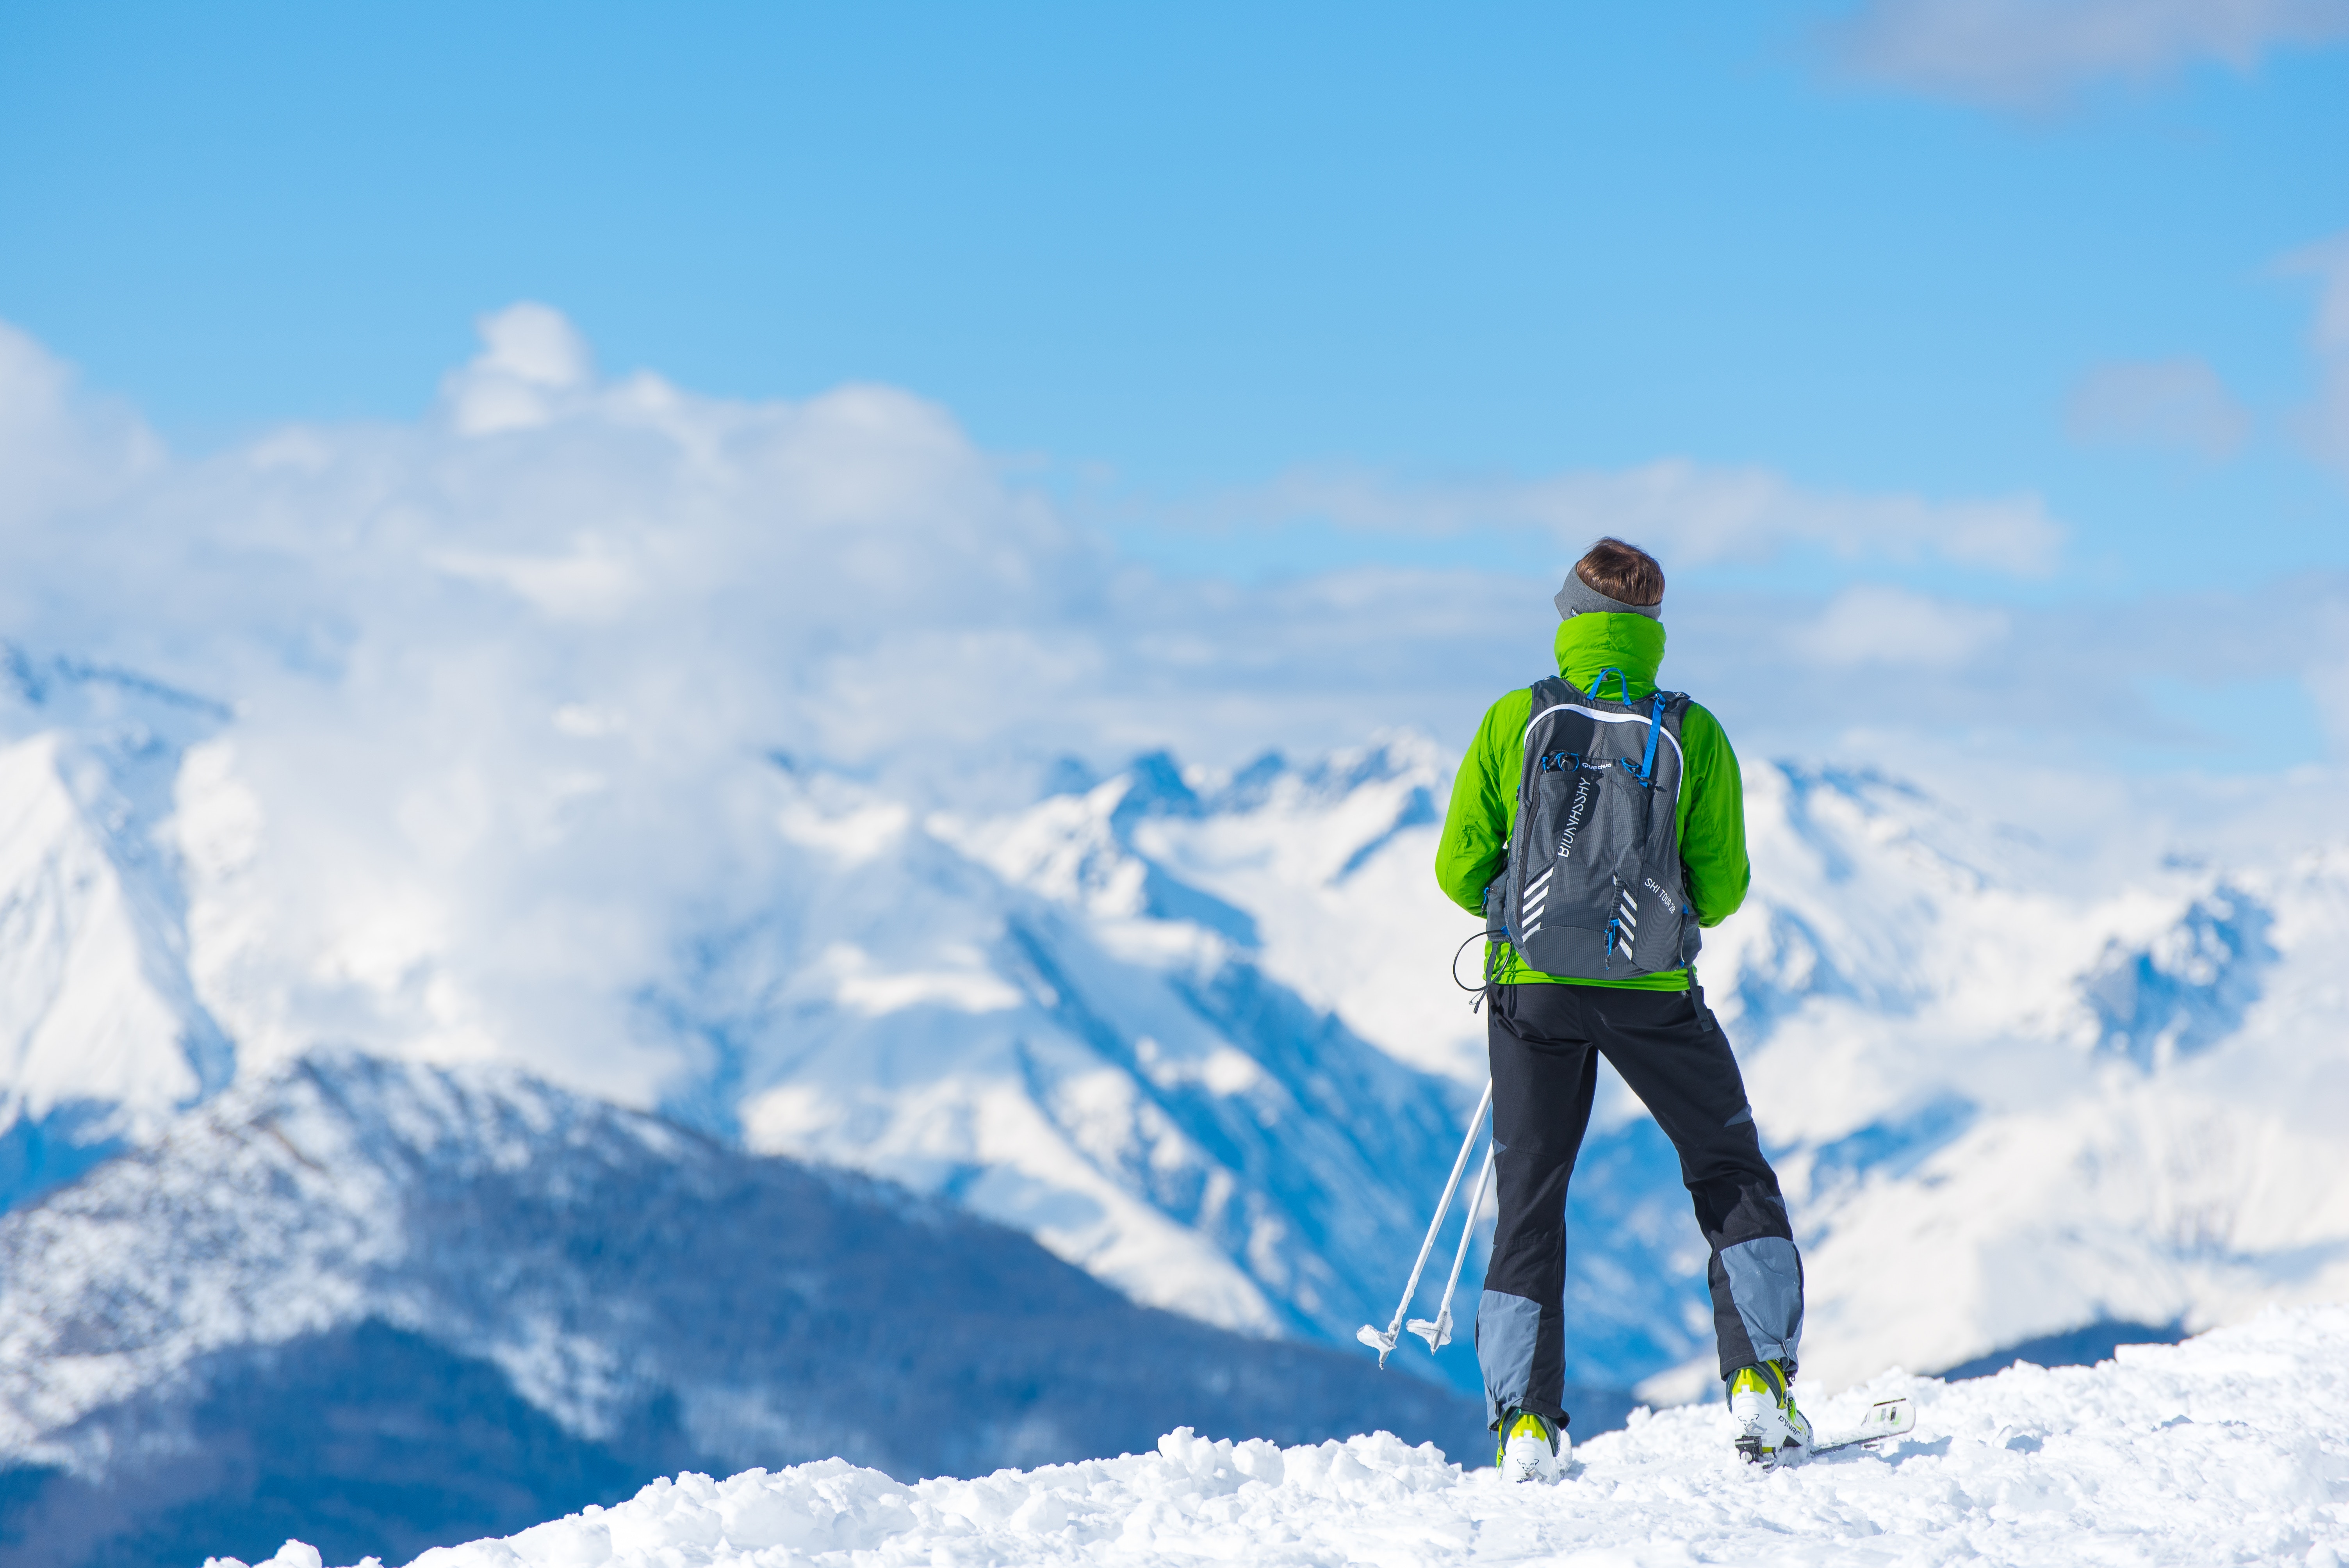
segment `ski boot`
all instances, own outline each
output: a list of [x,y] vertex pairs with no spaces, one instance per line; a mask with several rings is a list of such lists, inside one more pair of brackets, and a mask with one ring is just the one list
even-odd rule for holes
[[1506,1414],[1500,1424],[1502,1438],[1495,1461],[1505,1481],[1555,1480],[1562,1471],[1571,1444],[1562,1428],[1530,1411],[1517,1410]]
[[1740,1370],[1728,1382],[1728,1398],[1731,1411],[1741,1429],[1734,1447],[1750,1461],[1770,1468],[1804,1462],[1810,1457],[1813,1441],[1812,1426],[1798,1409],[1791,1391],[1791,1380],[1780,1361],[1770,1360]]

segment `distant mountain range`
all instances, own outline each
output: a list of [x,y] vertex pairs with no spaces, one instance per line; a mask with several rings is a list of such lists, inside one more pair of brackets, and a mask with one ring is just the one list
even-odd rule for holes
[[[754,903],[678,915],[657,974],[574,976],[577,992],[626,1011],[641,1047],[670,1064],[644,1109],[710,1140],[701,1160],[773,1156],[869,1176],[1026,1235],[1123,1295],[1269,1347],[1319,1345],[1349,1357],[1355,1326],[1385,1320],[1481,1081],[1481,1025],[1442,966],[1476,923],[1436,894],[1427,871],[1448,778],[1426,742],[1394,736],[1355,754],[1207,776],[1157,754],[1107,778],[1067,766],[1018,810],[944,810],[804,758],[774,758],[759,777],[777,872]],[[2349,1296],[2349,1067],[2337,954],[2349,934],[2349,848],[2093,877],[2081,856],[1888,777],[1750,760],[1745,781],[1756,882],[1747,909],[1708,936],[1699,973],[1740,1054],[1805,1244],[1811,1296],[1806,1378],[1830,1389],[1893,1364],[1928,1370],[2111,1323],[2203,1327],[2272,1300]],[[167,1154],[236,1095],[290,1092],[283,1045],[262,1050],[239,1019],[302,1016],[332,977],[248,961],[271,911],[233,877],[241,839],[266,834],[266,797],[190,828],[190,799],[235,779],[230,713],[129,675],[16,660],[0,762],[0,1179],[18,1202],[81,1177],[8,1225],[83,1227],[82,1195]],[[1713,1387],[1700,1249],[1669,1146],[1610,1082],[1574,1185],[1570,1377],[1662,1400]],[[567,1442],[606,1440],[542,1362],[494,1350],[523,1323],[421,1282],[416,1252],[367,1288],[407,1302],[280,1333],[257,1316],[201,1354],[233,1359],[316,1333],[328,1367],[363,1335],[487,1368]],[[598,1089],[607,1064],[538,1041],[526,1059],[574,1093]],[[184,1375],[133,1357],[103,1387],[127,1410]],[[347,1037],[392,1057],[450,1047],[356,1016]],[[1466,1344],[1404,1366],[1460,1393],[1476,1384]],[[98,1407],[20,1416],[23,1456]],[[396,1202],[386,1187],[317,1203],[361,1217]],[[335,1073],[390,1073],[341,1055]]]

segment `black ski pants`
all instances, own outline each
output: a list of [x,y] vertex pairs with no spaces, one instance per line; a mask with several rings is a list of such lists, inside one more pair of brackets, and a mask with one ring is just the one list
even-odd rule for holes
[[1776,1177],[1762,1154],[1737,1062],[1699,990],[1651,991],[1552,983],[1495,986],[1488,1023],[1499,1224],[1476,1319],[1476,1345],[1485,1383],[1488,1421],[1520,1408],[1563,1424],[1566,1202],[1568,1182],[1593,1106],[1599,1060],[1602,1054],[1650,1110],[1676,1150],[1699,1225],[1712,1249],[1708,1269],[1723,1377],[1764,1359],[1780,1359],[1794,1371],[1803,1314],[1802,1271]]

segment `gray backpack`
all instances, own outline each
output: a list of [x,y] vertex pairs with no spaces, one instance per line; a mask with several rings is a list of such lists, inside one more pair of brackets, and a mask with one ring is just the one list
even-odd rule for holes
[[[1694,958],[1702,940],[1697,917],[1687,899],[1677,835],[1677,808],[1684,775],[1680,733],[1689,697],[1660,690],[1641,705],[1630,702],[1627,677],[1609,667],[1587,696],[1561,678],[1534,684],[1531,719],[1526,731],[1516,818],[1503,876],[1487,892],[1488,920],[1496,899],[1502,931],[1526,965],[1542,973],[1577,978],[1628,978],[1681,968]],[[1626,700],[1611,702],[1598,696],[1612,676]]]

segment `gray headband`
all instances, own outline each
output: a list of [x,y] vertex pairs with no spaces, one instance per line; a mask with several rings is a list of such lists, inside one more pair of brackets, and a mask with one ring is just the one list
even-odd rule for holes
[[1603,594],[1585,583],[1578,573],[1570,570],[1560,591],[1555,595],[1554,602],[1562,621],[1582,613],[1635,614],[1660,621],[1661,605],[1637,605],[1624,603]]

